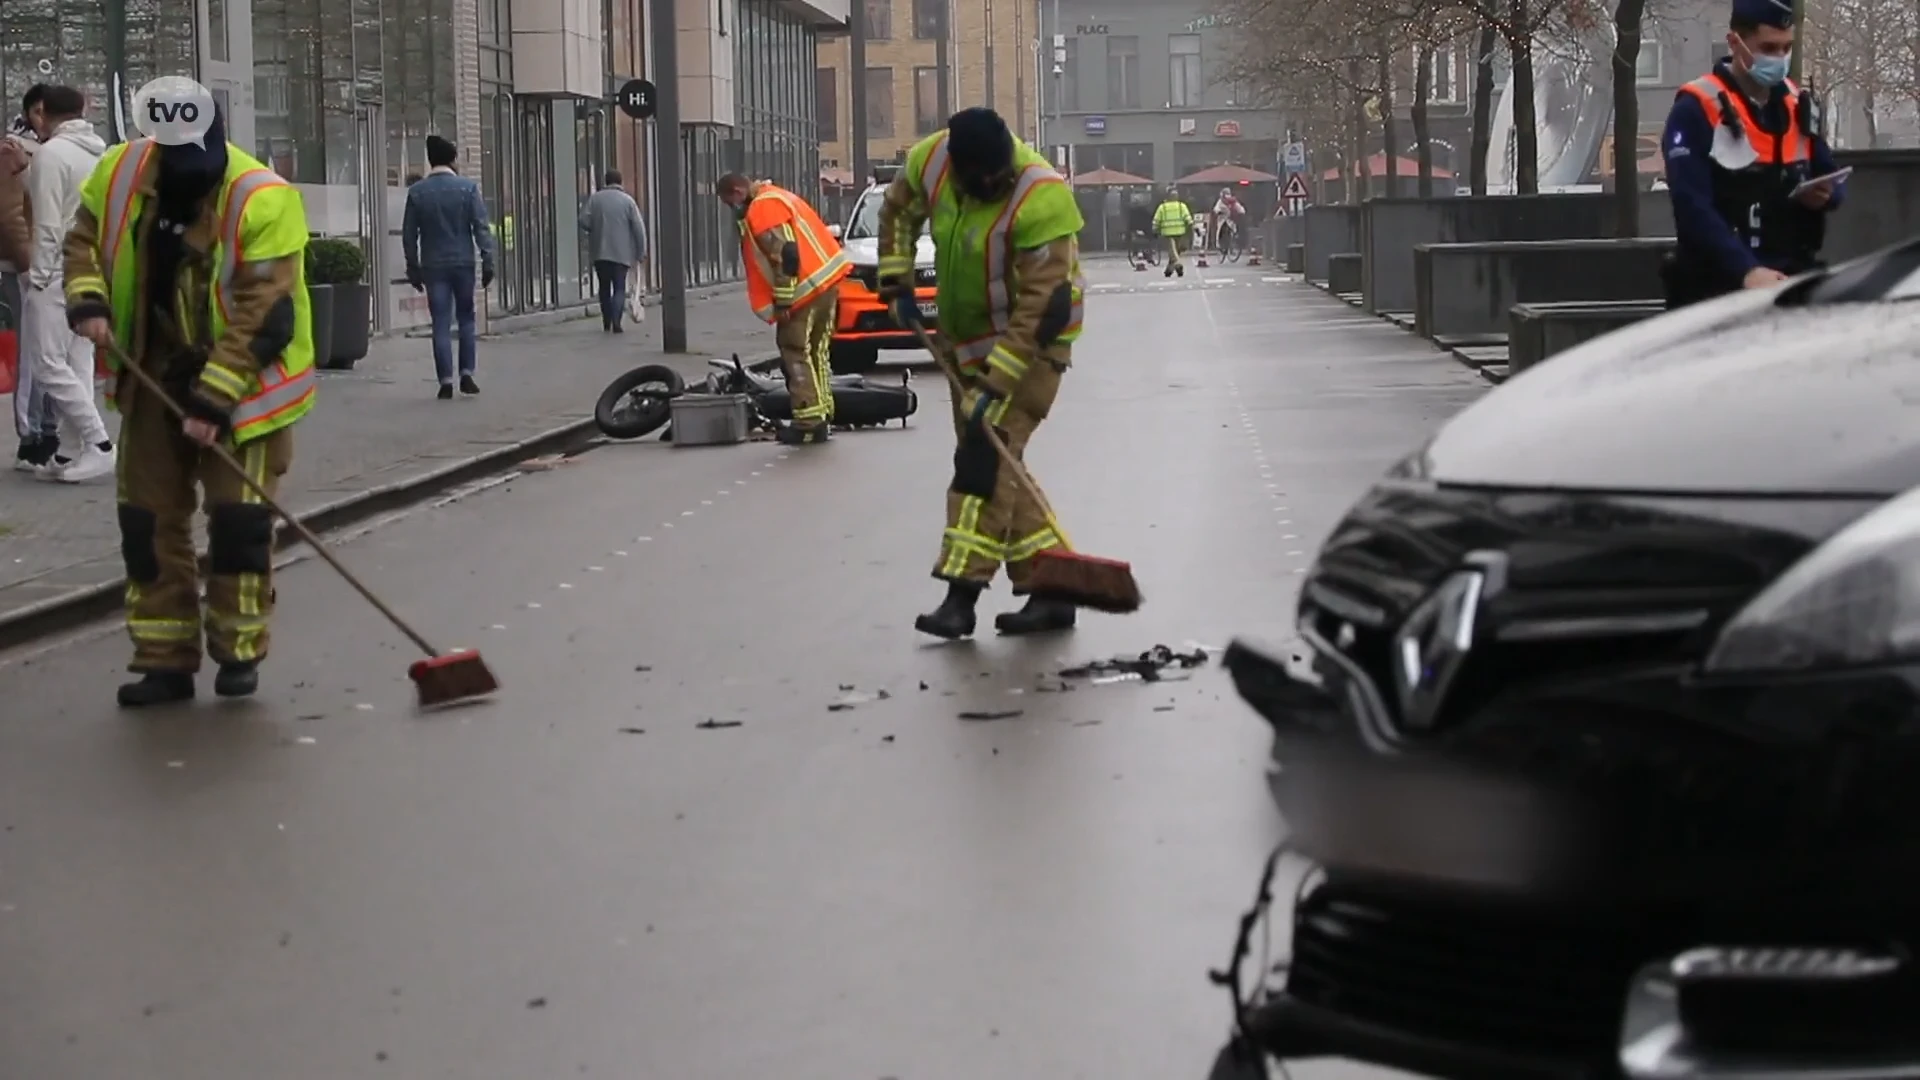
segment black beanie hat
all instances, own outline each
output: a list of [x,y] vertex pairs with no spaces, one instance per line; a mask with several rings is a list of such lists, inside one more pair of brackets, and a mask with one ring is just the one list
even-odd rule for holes
[[1014,145],[1013,138],[1003,119],[993,110],[982,107],[970,107],[954,114],[948,122],[948,151],[952,164],[961,171],[982,175],[997,173],[1012,166]]
[[163,209],[171,215],[184,214],[186,205],[196,201],[220,182],[228,165],[228,144],[221,111],[216,108],[213,120],[203,138],[203,147],[190,144],[160,146],[157,185]]

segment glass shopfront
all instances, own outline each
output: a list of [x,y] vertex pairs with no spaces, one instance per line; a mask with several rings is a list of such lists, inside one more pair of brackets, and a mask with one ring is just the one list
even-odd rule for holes
[[[161,75],[199,76],[198,45],[206,0],[0,0],[0,90],[4,91],[0,120],[10,122],[26,89],[39,82],[73,85],[88,96],[90,118],[104,137],[116,141],[132,131],[124,113],[133,90]],[[117,88],[114,72],[122,74]]]
[[816,122],[817,31],[772,0],[738,0],[735,28],[735,71],[754,74],[735,80],[737,126],[686,125],[681,135],[686,164],[685,219],[688,223],[688,283],[698,285],[737,280],[742,276],[738,227],[731,212],[714,196],[718,177],[736,170],[756,179],[769,179],[813,202],[818,199],[820,156]]

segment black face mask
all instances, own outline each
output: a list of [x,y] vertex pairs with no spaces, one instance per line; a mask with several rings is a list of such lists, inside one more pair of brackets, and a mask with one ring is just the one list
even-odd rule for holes
[[1003,199],[1011,192],[1013,181],[1011,173],[1003,171],[994,174],[980,175],[963,173],[956,175],[956,183],[962,193],[972,200],[983,202],[994,202]]

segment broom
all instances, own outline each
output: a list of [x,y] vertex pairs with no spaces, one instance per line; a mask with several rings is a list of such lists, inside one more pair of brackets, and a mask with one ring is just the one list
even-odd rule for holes
[[[489,695],[500,687],[497,680],[475,649],[441,654],[341,563],[331,550],[305,524],[287,511],[253,480],[228,448],[216,443],[207,448],[238,476],[249,490],[292,528],[297,535],[384,617],[426,655],[412,664],[407,673],[416,686],[420,706],[426,708]],[[183,421],[190,418],[187,413],[151,374],[132,361],[115,341],[107,347],[117,361],[172,414]]]
[[[1022,461],[1011,453],[991,423],[982,426],[987,439],[1025,493],[1038,506],[1052,531],[1059,537],[1061,546],[1042,550],[1032,557],[1032,569],[1027,579],[1013,589],[1014,595],[1031,595],[1042,600],[1060,602],[1116,614],[1133,613],[1144,600],[1128,563],[1075,552],[1051,505]],[[935,358],[958,401],[967,392],[954,361],[914,312],[910,325],[922,345]]]

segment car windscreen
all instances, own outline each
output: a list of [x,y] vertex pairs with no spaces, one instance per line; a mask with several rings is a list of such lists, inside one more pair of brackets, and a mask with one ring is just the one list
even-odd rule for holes
[[[860,198],[855,210],[846,237],[850,239],[871,238],[877,236],[879,215],[884,197],[883,189],[871,189]],[[923,222],[920,235],[928,235],[928,224]]]

